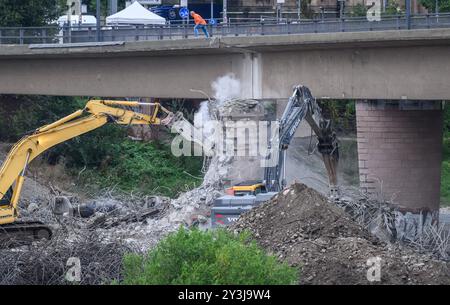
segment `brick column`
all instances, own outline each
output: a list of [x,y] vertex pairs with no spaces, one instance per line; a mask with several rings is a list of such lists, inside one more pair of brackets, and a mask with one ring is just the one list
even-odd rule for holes
[[431,212],[435,217],[440,205],[440,184],[442,148],[443,117],[440,102],[423,101],[419,102],[405,101],[358,101],[356,105],[358,150],[359,160],[360,186],[372,194],[382,194],[384,198],[393,202],[402,213],[422,214]]

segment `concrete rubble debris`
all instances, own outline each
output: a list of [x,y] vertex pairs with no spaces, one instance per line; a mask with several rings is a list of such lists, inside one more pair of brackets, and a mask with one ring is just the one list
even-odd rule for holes
[[370,284],[367,277],[368,267],[367,263],[369,259],[379,257],[381,261],[381,281],[373,284],[450,284],[450,263],[438,259],[429,253],[420,254],[412,248],[402,244],[383,241],[371,234],[362,223],[358,223],[355,219],[342,208],[330,202],[318,192],[302,184],[293,184],[270,201],[255,208],[243,215],[230,229],[235,232],[249,230],[258,243],[276,256],[292,265],[302,267],[299,280],[301,284]]

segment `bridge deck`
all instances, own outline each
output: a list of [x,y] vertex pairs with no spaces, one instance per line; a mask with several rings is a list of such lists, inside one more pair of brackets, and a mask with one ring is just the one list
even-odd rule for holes
[[238,53],[267,52],[276,52],[294,50],[341,48],[362,48],[437,45],[450,45],[450,29],[428,29],[424,30],[399,30],[364,32],[350,32],[309,34],[282,35],[243,37],[218,37],[207,39],[193,39],[127,42],[78,43],[58,45],[50,44],[15,45],[0,45],[0,58],[28,58],[68,56],[111,56],[153,56],[182,55]]

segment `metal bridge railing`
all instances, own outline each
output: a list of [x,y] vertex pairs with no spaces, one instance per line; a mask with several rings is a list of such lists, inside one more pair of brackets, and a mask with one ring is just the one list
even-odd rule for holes
[[[266,20],[229,23],[229,24],[208,25],[208,29],[211,36],[246,36],[279,35],[310,33],[352,32],[394,30],[438,28],[450,28],[450,13],[435,15],[431,14],[425,15],[414,15],[408,20],[403,16],[385,16],[379,21],[369,21],[365,18],[322,19],[304,20],[290,20],[286,19],[276,20]],[[59,27],[55,25],[43,27],[0,27],[0,44],[59,44],[70,43],[99,42],[95,26],[85,26]],[[182,39],[194,37],[193,24],[172,23],[164,25],[134,26],[103,26],[100,31],[100,41],[106,42],[113,41],[129,41]],[[200,38],[204,34],[200,32]]]

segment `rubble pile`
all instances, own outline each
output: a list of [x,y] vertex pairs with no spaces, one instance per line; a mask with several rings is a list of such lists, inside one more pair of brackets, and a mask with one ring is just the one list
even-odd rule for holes
[[[38,242],[28,245],[11,249],[5,248],[0,248],[0,285],[28,284],[33,285],[49,285],[68,284],[72,281],[77,284],[108,284],[121,279],[123,254],[133,252],[138,252],[139,248],[131,244],[122,242],[120,239],[108,240],[100,236],[95,232],[73,227],[67,227],[56,232],[51,240]],[[76,268],[81,265],[79,272],[75,269],[71,272],[71,268]]]
[[[430,255],[420,254],[399,244],[392,244],[382,241],[368,232],[365,227],[353,220],[351,216],[338,206],[330,202],[318,192],[302,184],[294,184],[287,189],[281,192],[270,201],[245,213],[230,229],[238,233],[248,229],[259,244],[282,260],[301,268],[299,282],[304,284],[450,284],[450,263],[435,259]],[[370,282],[367,276],[370,272],[369,268],[372,261],[379,258],[381,263],[380,281]]]
[[[398,210],[394,203],[380,196],[373,196],[365,192],[351,188],[344,188],[340,191],[347,196],[340,199],[336,204],[343,208],[345,212],[349,214],[354,221],[361,225],[373,235],[386,242],[399,242],[419,252],[426,252],[439,259],[450,261],[450,231],[447,227],[449,222],[445,219],[447,215],[445,208],[441,208],[440,212],[441,216],[441,221],[434,223],[430,222],[431,218],[430,215],[406,213]],[[413,221],[405,221],[409,217],[413,218]]]

